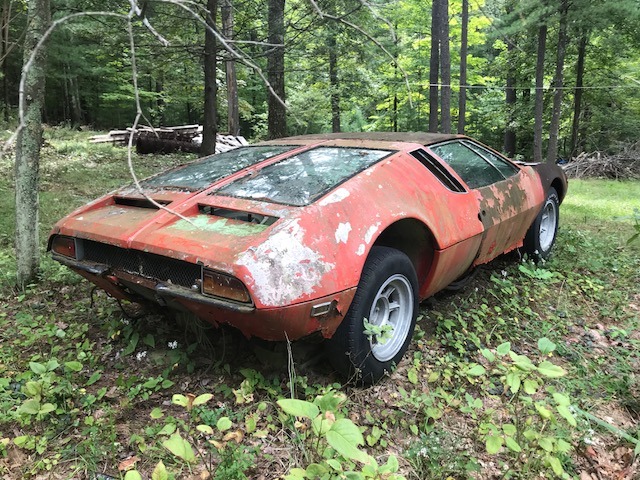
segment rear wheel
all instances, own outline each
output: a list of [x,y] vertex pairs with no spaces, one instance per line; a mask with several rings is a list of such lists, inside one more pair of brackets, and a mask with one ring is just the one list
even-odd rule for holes
[[559,222],[559,197],[555,188],[551,187],[548,192],[547,197],[539,214],[528,231],[524,240],[523,248],[524,252],[531,256],[537,261],[549,259],[556,238]]
[[326,349],[331,363],[340,373],[360,384],[373,384],[392,371],[405,353],[414,331],[418,308],[418,298],[417,277],[412,263],[404,253],[389,247],[374,247],[365,263],[354,299],[344,319],[332,338],[326,341]]

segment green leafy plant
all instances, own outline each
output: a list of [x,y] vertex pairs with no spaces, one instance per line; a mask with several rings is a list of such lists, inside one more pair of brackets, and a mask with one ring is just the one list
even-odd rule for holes
[[457,436],[445,430],[443,426],[433,426],[426,433],[422,433],[404,454],[414,470],[417,477],[423,479],[432,479],[437,480],[449,478],[471,478],[473,473],[479,471],[480,467],[479,463],[467,449]]
[[[548,384],[546,380],[559,378],[566,375],[566,370],[546,359],[536,363],[527,356],[515,353],[511,348],[510,343],[505,342],[492,351],[488,349],[482,349],[481,354],[488,363],[486,368],[478,364],[471,365],[469,371],[476,377],[484,377],[488,380],[492,377],[498,377],[509,400],[502,405],[510,414],[497,416],[495,411],[489,411],[479,426],[479,432],[484,438],[487,454],[497,454],[505,448],[512,453],[515,461],[520,463],[523,470],[529,469],[537,461],[557,475],[569,478],[564,469],[562,460],[571,450],[570,438],[566,432],[566,427],[577,427],[576,420],[571,410],[571,399]],[[546,338],[541,338],[538,342],[538,349],[543,356],[549,356],[556,348],[555,343]],[[508,422],[495,420],[506,417],[513,420]]]
[[324,395],[316,397],[313,402],[305,400],[291,399],[281,399],[276,402],[282,410],[290,416],[310,422],[311,429],[302,428],[303,424],[299,423],[294,424],[297,434],[300,435],[303,443],[309,442],[313,461],[305,468],[293,468],[286,477],[289,480],[316,479],[328,479],[336,477],[359,479],[399,479],[404,477],[396,474],[399,467],[396,456],[390,456],[386,464],[379,466],[375,459],[359,448],[366,442],[357,424],[340,414],[339,407],[347,400],[344,396],[330,391]]
[[393,330],[393,326],[389,324],[379,325],[373,324],[369,322],[367,318],[363,318],[364,333],[370,340],[382,345],[391,338],[391,335]]

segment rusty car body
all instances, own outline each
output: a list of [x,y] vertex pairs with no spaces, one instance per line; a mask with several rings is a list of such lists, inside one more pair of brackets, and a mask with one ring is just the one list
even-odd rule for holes
[[535,258],[547,258],[554,243],[558,224],[558,208],[567,190],[566,176],[553,164],[515,164],[489,148],[465,136],[419,133],[343,133],[292,137],[265,142],[201,159],[141,181],[141,190],[128,185],[76,210],[53,226],[48,245],[54,257],[118,299],[157,303],[172,309],[186,311],[217,325],[230,324],[248,335],[268,340],[299,339],[318,332],[325,337],[331,363],[345,375],[354,375],[365,383],[375,382],[398,363],[411,340],[420,301],[440,291],[478,265],[519,247]]

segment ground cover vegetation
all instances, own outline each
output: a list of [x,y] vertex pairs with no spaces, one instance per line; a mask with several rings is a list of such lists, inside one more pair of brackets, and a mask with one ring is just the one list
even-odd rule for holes
[[[423,304],[414,341],[398,370],[379,384],[365,390],[341,383],[315,345],[251,343],[229,330],[214,330],[187,318],[169,317],[128,304],[120,305],[44,255],[38,282],[16,290],[13,242],[12,163],[6,156],[0,163],[0,331],[0,477],[16,478],[205,478],[228,479],[261,478],[433,478],[636,478],[639,471],[640,419],[640,239],[640,182],[576,179],[561,210],[561,225],[555,254],[549,262],[537,266],[513,254],[484,266],[464,289],[439,295]],[[124,148],[107,145],[88,145],[85,134],[57,128],[46,131],[41,170],[41,245],[54,221],[72,209],[129,180]],[[135,156],[134,163],[140,177],[185,160],[187,156]]]

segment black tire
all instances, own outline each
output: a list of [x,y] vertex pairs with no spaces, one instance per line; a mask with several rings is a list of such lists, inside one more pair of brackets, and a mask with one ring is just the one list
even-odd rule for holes
[[[324,343],[330,362],[339,373],[361,385],[370,385],[375,383],[393,370],[406,351],[413,335],[418,311],[418,285],[416,272],[409,258],[403,253],[395,249],[386,247],[373,247],[365,263],[354,299],[344,319],[333,336]],[[365,319],[375,325],[391,324],[390,337],[378,343],[377,336],[365,333]]]
[[526,234],[523,245],[523,251],[537,262],[547,260],[551,253],[557,234],[559,222],[559,197],[555,188],[551,187],[548,192],[547,197],[539,213]]

